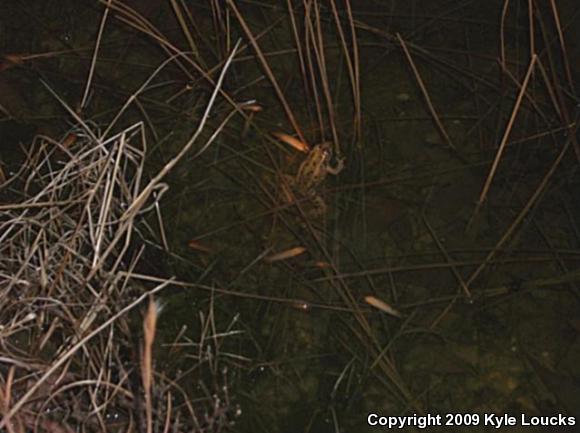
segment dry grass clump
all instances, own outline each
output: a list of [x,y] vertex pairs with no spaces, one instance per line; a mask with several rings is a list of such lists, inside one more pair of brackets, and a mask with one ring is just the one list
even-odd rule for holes
[[[199,357],[190,372],[177,378],[156,370],[153,355],[155,331],[159,311],[152,297],[170,285],[171,279],[162,280],[154,287],[144,287],[132,272],[139,270],[145,248],[145,237],[152,237],[144,216],[158,209],[158,203],[167,186],[161,180],[197,142],[227,69],[227,64],[220,77],[197,130],[177,155],[146,183],[144,172],[146,145],[144,126],[141,122],[111,135],[112,123],[103,134],[96,126],[83,121],[73,113],[77,123],[59,142],[43,135],[36,138],[18,172],[8,177],[0,187],[0,321],[0,428],[9,432],[41,431],[61,433],[77,431],[94,432],[127,431],[218,432],[231,423],[239,411],[230,401],[226,378],[215,355]],[[208,377],[207,371],[212,372],[210,382],[198,387],[195,396],[177,384]],[[144,310],[143,331],[128,316],[150,297],[150,307]],[[209,147],[218,130],[201,147],[196,156]],[[200,351],[208,352],[209,340],[200,340]]]

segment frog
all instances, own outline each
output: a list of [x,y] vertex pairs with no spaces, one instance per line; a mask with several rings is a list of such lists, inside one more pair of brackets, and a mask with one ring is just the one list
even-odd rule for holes
[[337,175],[344,169],[344,158],[336,158],[336,164],[331,164],[333,153],[331,142],[323,142],[313,147],[309,152],[305,160],[301,163],[295,176],[285,176],[288,186],[300,197],[309,199],[313,204],[313,211],[308,213],[315,217],[320,217],[326,213],[327,206],[319,191],[320,187],[324,182],[328,174]]

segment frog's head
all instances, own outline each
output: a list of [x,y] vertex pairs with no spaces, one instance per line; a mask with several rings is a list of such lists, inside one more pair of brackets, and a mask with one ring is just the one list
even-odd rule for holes
[[328,141],[327,141],[318,145],[318,147],[323,154],[324,155],[324,159],[328,161],[332,158],[333,153],[333,149],[332,142]]
[[339,173],[343,170],[344,164],[344,158],[334,152],[335,148],[332,141],[327,141],[322,143],[318,147],[322,153],[327,172],[335,175]]

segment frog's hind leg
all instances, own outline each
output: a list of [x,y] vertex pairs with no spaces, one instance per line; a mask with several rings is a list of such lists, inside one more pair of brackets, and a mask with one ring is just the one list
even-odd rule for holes
[[295,191],[295,187],[296,183],[294,177],[287,175],[282,175],[282,178],[279,183],[280,196],[282,197],[284,204],[290,204],[295,203],[296,199],[294,191]]
[[313,205],[312,216],[315,218],[322,218],[325,214],[326,216],[327,209],[327,205],[324,199],[319,195],[315,195],[315,196],[311,198],[312,204]]

